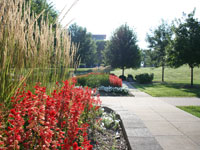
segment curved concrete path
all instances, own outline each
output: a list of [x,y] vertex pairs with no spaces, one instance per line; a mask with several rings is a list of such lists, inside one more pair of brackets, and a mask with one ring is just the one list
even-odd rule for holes
[[168,103],[158,98],[154,98],[147,94],[139,91],[126,82],[124,86],[128,86],[130,90],[134,93],[135,97],[101,97],[102,105],[109,107],[115,110],[121,117],[124,124],[127,135],[131,146],[133,150],[158,150],[162,149],[167,150],[200,150],[200,119],[188,113],[183,111]]

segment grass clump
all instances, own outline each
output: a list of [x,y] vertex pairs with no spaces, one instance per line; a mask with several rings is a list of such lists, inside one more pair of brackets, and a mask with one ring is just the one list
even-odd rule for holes
[[[69,76],[69,66],[73,65],[73,59],[75,55],[76,51],[76,46],[72,42],[67,30],[63,29],[57,22],[54,24],[50,24],[47,16],[46,21],[43,14],[44,10],[37,16],[31,11],[30,7],[29,2],[22,0],[0,0],[0,71],[0,102],[9,104],[10,96],[14,94],[16,90],[22,86],[25,81],[28,87],[32,87],[36,82],[40,82],[49,89],[49,93],[53,87],[50,83],[54,83],[57,81],[61,81],[65,79]],[[40,22],[36,21],[40,18]]]

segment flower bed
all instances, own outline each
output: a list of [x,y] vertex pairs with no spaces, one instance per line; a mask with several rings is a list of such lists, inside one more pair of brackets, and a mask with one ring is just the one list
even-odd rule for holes
[[127,88],[123,88],[122,85],[122,80],[116,76],[112,74],[108,75],[109,74],[97,73],[90,73],[88,74],[87,74],[75,77],[77,80],[77,85],[82,87],[87,86],[94,88],[97,88],[97,93],[101,95],[102,96],[133,96],[129,91]]
[[95,126],[95,131],[89,130],[89,135],[93,136],[92,137],[93,148],[96,150],[127,150],[129,149],[128,142],[125,136],[123,131],[122,124],[120,117],[113,111],[110,109],[106,107],[102,107],[104,108],[99,109],[99,113],[98,117],[100,117],[98,120],[98,121]]
[[24,90],[20,92],[19,90],[13,98],[12,96],[12,106],[7,113],[1,110],[0,127],[0,149],[50,149],[79,150],[77,149],[91,150],[93,146],[90,144],[90,140],[88,138],[88,133],[87,133],[89,126],[92,128],[94,121],[96,117],[96,112],[99,108],[100,101],[98,97],[95,99],[92,95],[92,90],[88,88],[76,88],[74,83],[74,81],[72,85],[66,80],[63,87],[59,88],[59,84],[58,86],[49,97],[45,92],[46,91],[45,87],[41,87],[39,84],[35,86],[35,92],[33,93],[29,91]]
[[122,87],[122,80],[116,76],[114,75],[109,75],[109,81],[111,86],[116,87]]
[[98,88],[99,94],[102,96],[131,96],[131,94],[130,94],[128,89],[127,88],[119,87],[106,87],[102,86]]
[[82,86],[87,86],[92,88],[96,88],[102,86],[109,86],[118,87],[122,87],[122,80],[120,79],[116,76],[107,74],[99,73],[89,73],[87,74],[75,77],[77,80],[77,85]]

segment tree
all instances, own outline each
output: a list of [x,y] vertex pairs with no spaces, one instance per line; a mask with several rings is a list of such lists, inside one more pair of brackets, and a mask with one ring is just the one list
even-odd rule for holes
[[77,43],[79,46],[78,53],[77,51],[77,56],[80,56],[81,62],[81,63],[85,63],[87,66],[91,66],[94,65],[95,61],[96,49],[96,45],[94,41],[92,40],[92,36],[91,34],[87,32],[86,28],[79,26],[75,23],[69,26],[69,32],[71,36],[72,42]]
[[164,82],[164,70],[166,65],[167,47],[169,43],[169,40],[171,37],[172,36],[171,27],[170,27],[163,21],[162,20],[162,24],[158,26],[155,30],[150,33],[152,34],[147,34],[147,41],[149,44],[149,48],[153,49],[153,53],[152,58],[155,62],[155,66],[160,67],[158,66],[162,66],[162,82]]
[[141,50],[141,59],[144,63],[144,67],[151,67],[155,66],[156,62],[153,60],[154,56],[154,51],[146,49],[145,50]]
[[[26,0],[26,2],[29,2],[31,6],[31,11],[32,11],[37,15],[38,15],[44,10],[43,14],[45,21],[47,18],[48,16],[49,24],[53,24],[56,23],[57,17],[58,17],[58,13],[53,7],[52,3],[47,2],[47,0]],[[42,18],[40,18],[42,17],[38,18],[38,23],[40,24]]]
[[168,59],[169,63],[172,67],[176,67],[176,68],[184,64],[188,64],[191,69],[191,86],[193,86],[193,70],[195,66],[199,66],[200,64],[200,23],[197,18],[196,20],[194,17],[195,13],[195,9],[193,12],[187,15],[184,14],[184,16],[182,19],[176,20],[176,25],[174,22],[173,28],[174,38],[170,43],[170,48],[168,52]]
[[100,40],[96,41],[97,50],[96,57],[96,58],[98,66],[101,66],[99,65],[103,63],[103,52],[105,49],[106,45],[106,41]]
[[118,28],[117,28],[112,36],[110,41],[108,44],[106,56],[107,56],[108,63],[114,68],[121,68],[122,70],[122,75],[124,75],[124,70],[127,68],[136,68],[140,67],[140,62],[141,64],[140,57],[140,53],[139,49],[137,45],[137,39],[136,35],[132,29],[127,25],[125,24],[126,25],[122,25]]

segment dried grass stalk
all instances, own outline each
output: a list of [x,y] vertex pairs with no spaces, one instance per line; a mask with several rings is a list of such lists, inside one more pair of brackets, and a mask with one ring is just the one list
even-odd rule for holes
[[[61,28],[60,23],[55,23],[56,28],[54,30],[51,23],[50,26],[48,19],[44,20],[43,11],[37,16],[32,12],[29,4],[25,4],[25,0],[0,0],[0,84],[0,102],[8,102],[10,97],[19,86],[24,79],[32,86],[36,82],[42,82],[45,86],[49,86],[49,83],[52,82],[63,80],[67,77],[69,72],[69,68],[72,64],[76,64],[73,59],[76,53],[77,48],[71,41],[71,39],[66,29]],[[39,25],[37,20],[40,18],[42,18]]]

